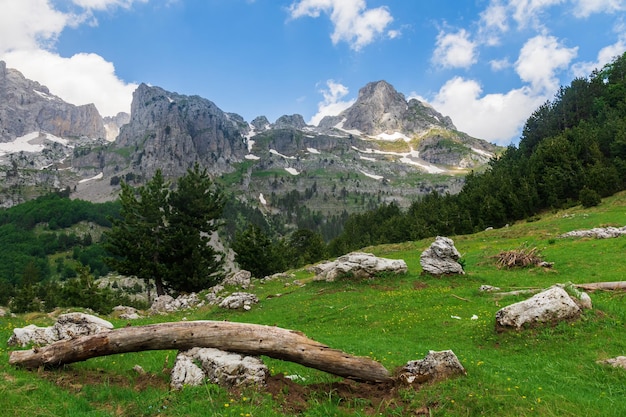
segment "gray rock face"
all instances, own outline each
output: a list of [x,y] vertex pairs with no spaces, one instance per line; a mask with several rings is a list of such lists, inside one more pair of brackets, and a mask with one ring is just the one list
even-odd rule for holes
[[456,248],[452,239],[445,237],[437,236],[435,240],[428,249],[423,252],[420,257],[420,263],[424,272],[434,275],[457,274],[464,274],[462,265],[457,262],[462,257]]
[[[231,163],[240,162],[247,153],[247,145],[244,136],[250,128],[240,116],[224,112],[209,100],[196,96],[186,96],[141,84],[133,94],[130,122],[122,127],[113,151],[125,149],[138,150],[132,157],[131,166],[126,168],[143,173],[149,179],[158,168],[169,176],[182,176],[196,161],[213,173],[229,172]],[[107,172],[112,175],[115,167],[107,162]]]
[[597,228],[582,230],[577,230],[573,231],[560,235],[561,238],[575,237],[576,238],[594,238],[601,239],[614,238],[626,235],[626,226],[618,228],[619,227],[613,227]]
[[302,129],[307,126],[303,118],[300,114],[295,114],[291,115],[284,115],[278,118],[274,124],[272,128],[279,129],[289,128],[298,129]]
[[267,116],[258,116],[249,123],[253,126],[256,131],[260,132],[270,128],[270,123],[266,117]]
[[10,346],[25,346],[32,343],[36,345],[46,345],[61,340],[69,340],[81,336],[95,334],[113,329],[113,325],[109,322],[98,317],[92,315],[81,313],[67,313],[59,316],[56,323],[52,326],[43,328],[32,325],[27,326],[23,328],[16,328],[7,343]]
[[258,357],[245,356],[212,348],[194,348],[180,353],[177,356],[175,365],[171,373],[171,387],[175,389],[182,389],[185,385],[192,386],[201,385],[205,379],[224,388],[259,386],[264,385],[269,373],[268,369]]
[[227,309],[242,309],[247,311],[251,309],[253,304],[257,304],[259,301],[256,295],[250,293],[240,292],[235,292],[226,297],[219,303],[219,307]]
[[177,311],[186,310],[202,306],[203,302],[199,298],[195,292],[190,294],[184,294],[174,298],[168,294],[157,297],[150,308],[150,314],[164,314]]
[[[407,102],[404,96],[398,92],[388,83],[384,81],[370,83],[360,89],[356,103],[340,114],[345,120],[343,124],[344,129],[356,129],[368,135],[376,135],[382,133],[402,132],[408,135],[416,133],[421,133],[433,127],[442,127],[448,129],[455,129],[450,118],[443,116],[431,107],[426,104],[414,99]],[[329,123],[328,119],[325,124]]]
[[571,319],[580,316],[581,310],[578,305],[562,287],[558,286],[554,286],[528,299],[508,306],[503,308],[496,313],[496,327],[501,330],[509,328],[519,329],[526,325],[534,325],[544,323],[552,323],[556,321]]
[[433,351],[431,350],[425,358],[421,360],[410,361],[401,369],[401,378],[409,383],[436,382],[453,377],[466,375],[466,371],[452,350],[439,351]]
[[353,252],[340,257],[335,261],[314,265],[312,268],[316,275],[313,280],[331,282],[343,276],[353,276],[357,278],[370,278],[383,272],[388,273],[401,274],[406,273],[408,269],[404,260],[396,260],[376,257],[374,254],[359,252]]
[[120,112],[115,116],[112,117],[108,116],[103,118],[104,125],[106,132],[106,139],[109,141],[114,141],[117,137],[119,135],[120,129],[123,125],[130,123],[130,114],[124,112]]
[[35,131],[44,131],[59,137],[77,137],[86,136],[92,138],[105,138],[105,131],[102,118],[93,104],[77,106],[67,103],[50,92],[48,88],[34,81],[26,79],[19,71],[7,68],[5,61],[0,61],[0,142],[7,142]]
[[227,275],[225,279],[221,282],[223,286],[236,286],[241,288],[246,289],[251,285],[251,272],[244,270],[238,270],[240,271],[233,272]]

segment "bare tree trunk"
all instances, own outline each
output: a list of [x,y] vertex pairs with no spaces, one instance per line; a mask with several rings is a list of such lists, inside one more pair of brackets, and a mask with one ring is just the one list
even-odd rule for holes
[[586,290],[626,290],[626,281],[618,281],[614,282],[601,282],[595,283],[579,284],[575,284],[575,287],[580,288]]
[[115,354],[148,350],[185,350],[195,347],[210,347],[250,355],[262,355],[289,361],[344,377],[370,382],[378,382],[390,380],[389,372],[382,364],[366,357],[356,357],[317,342],[296,331],[270,326],[242,323],[214,321],[192,321],[154,324],[145,326],[128,327],[54,343],[44,347],[10,352],[9,364],[30,368],[36,368],[42,366],[56,366],[86,360],[90,358]]

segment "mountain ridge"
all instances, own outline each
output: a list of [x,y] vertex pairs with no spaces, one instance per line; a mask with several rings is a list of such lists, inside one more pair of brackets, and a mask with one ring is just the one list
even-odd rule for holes
[[[460,189],[463,174],[470,169],[479,169],[500,150],[497,146],[457,131],[451,119],[442,115],[429,105],[415,99],[407,100],[388,83],[382,80],[364,85],[355,104],[336,116],[325,117],[317,126],[307,125],[300,114],[284,115],[271,124],[264,115],[247,122],[238,114],[225,112],[210,100],[194,95],[183,95],[143,83],[134,91],[130,115],[122,113],[113,118],[98,117],[98,122],[83,135],[66,140],[63,136],[76,131],[85,118],[66,116],[68,122],[51,125],[68,128],[54,130],[62,140],[45,141],[50,133],[43,124],[27,123],[21,129],[39,133],[48,148],[56,148],[55,156],[35,163],[37,152],[12,152],[0,150],[0,167],[4,166],[4,207],[17,203],[27,187],[33,196],[47,190],[70,188],[73,197],[94,201],[103,201],[115,199],[122,179],[139,185],[160,169],[167,178],[176,179],[197,162],[217,178],[222,178],[242,199],[269,211],[277,210],[275,202],[291,191],[303,192],[315,186],[325,192],[325,202],[342,195],[337,204],[323,204],[323,198],[307,202],[312,206],[332,206],[332,210],[356,209],[345,202],[348,195],[363,200],[362,194],[377,195],[376,202],[396,201],[404,205],[421,194],[434,190],[454,193]],[[58,108],[80,109],[87,114],[98,110],[92,105],[72,107],[59,98],[47,99],[44,94],[53,97],[45,87],[26,79],[17,71],[8,69],[1,62],[0,69],[5,74],[0,92],[19,89],[45,110],[39,113],[62,114]],[[18,158],[22,159],[12,180],[8,174]],[[338,178],[343,178],[340,193],[336,190]],[[1,104],[0,114],[11,106]],[[42,183],[41,178],[44,171],[48,179]],[[10,101],[15,108],[16,93]],[[4,141],[17,138],[7,134]]]

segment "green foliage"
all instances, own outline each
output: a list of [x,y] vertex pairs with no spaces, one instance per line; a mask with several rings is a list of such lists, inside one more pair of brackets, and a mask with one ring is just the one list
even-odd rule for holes
[[300,229],[291,234],[287,241],[287,262],[290,268],[298,268],[325,259],[327,254],[327,250],[325,242],[320,234],[307,229]]
[[601,198],[599,194],[594,190],[585,187],[580,191],[579,198],[583,207],[587,208],[596,206],[601,203]]
[[165,181],[160,170],[146,184],[135,189],[126,183],[121,184],[120,202],[121,206],[120,218],[113,221],[113,227],[106,234],[105,247],[112,256],[106,260],[112,268],[123,274],[137,276],[149,282],[153,279],[158,295],[164,294],[167,287],[175,291],[185,292],[202,290],[218,282],[222,275],[223,259],[208,242],[213,232],[217,230],[224,203],[222,191],[215,187],[207,172],[197,165],[178,180],[178,189],[171,190],[170,184]]
[[260,278],[284,271],[286,266],[285,249],[283,242],[277,239],[272,240],[259,226],[250,223],[247,228],[242,232],[237,234],[231,248],[236,252],[235,260],[241,268],[250,271],[253,277]]

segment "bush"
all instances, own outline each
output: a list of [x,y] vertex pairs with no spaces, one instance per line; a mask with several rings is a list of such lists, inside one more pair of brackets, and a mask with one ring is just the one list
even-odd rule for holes
[[579,192],[579,199],[583,207],[587,208],[596,206],[601,203],[601,198],[598,192],[592,189],[585,187]]

